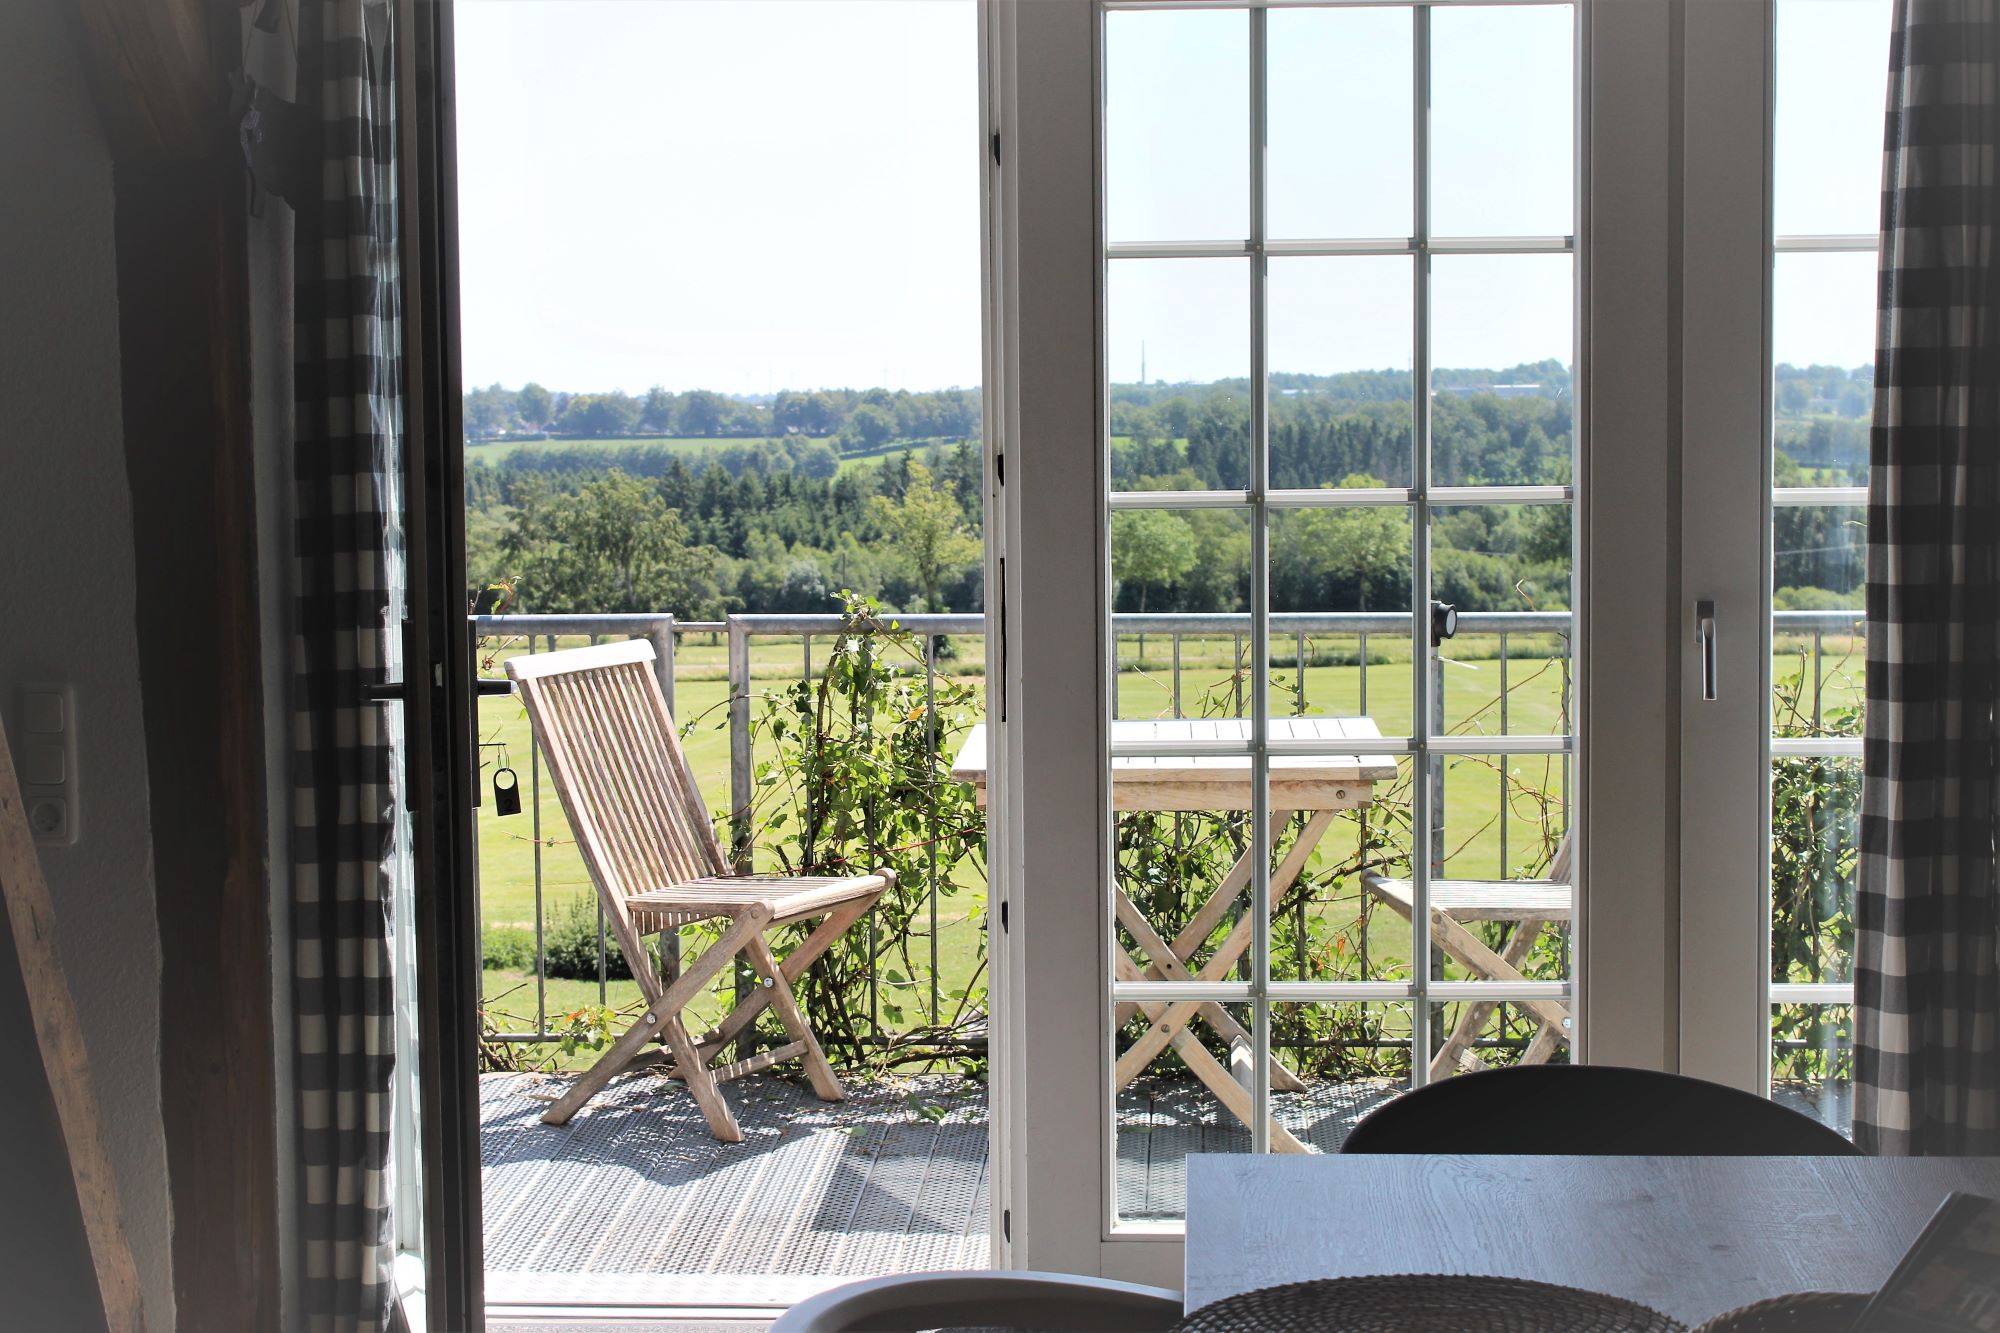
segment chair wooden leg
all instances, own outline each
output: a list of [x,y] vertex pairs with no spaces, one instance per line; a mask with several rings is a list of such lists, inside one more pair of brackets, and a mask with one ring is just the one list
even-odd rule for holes
[[[590,1069],[577,1077],[561,1097],[541,1116],[544,1123],[563,1125],[650,1043],[659,1037],[662,1023],[678,1018],[679,1012],[699,994],[718,970],[739,953],[748,939],[758,938],[770,919],[770,910],[761,904],[752,906],[734,919],[719,940],[686,967],[677,981],[662,992]],[[695,1049],[691,1040],[685,1053],[675,1050],[676,1058],[691,1057]]]
[[676,1060],[677,1069],[700,1108],[714,1137],[721,1142],[740,1143],[743,1137],[740,1127],[724,1101],[712,1069],[697,1055],[695,1044],[677,1013],[664,1021],[666,1041]]
[[[789,983],[796,983],[820,956],[872,907],[876,897],[870,897],[834,909],[809,936],[788,954],[782,965],[782,974]],[[760,987],[742,1001],[712,1030],[702,1036],[696,1046],[705,1055],[709,1055],[741,1034],[771,1001],[770,989]]]
[[799,1008],[789,983],[764,938],[760,936],[746,943],[746,952],[752,966],[764,980],[771,1007],[775,1009],[787,1033],[803,1048],[801,1058],[815,1093],[823,1101],[836,1102],[845,1100],[845,1093]]
[[[1435,1080],[1455,1071],[1460,1052],[1470,1048],[1480,1030],[1498,1007],[1495,1001],[1469,1002],[1463,1007],[1450,1035],[1433,1057],[1430,1076]],[[1547,922],[1541,918],[1519,922],[1500,954],[1502,961],[1518,971]]]

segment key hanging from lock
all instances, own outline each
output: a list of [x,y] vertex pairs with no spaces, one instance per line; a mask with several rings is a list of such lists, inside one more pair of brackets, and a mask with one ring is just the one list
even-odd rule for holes
[[505,756],[503,751],[502,766],[496,769],[493,776],[493,790],[495,814],[501,817],[520,814],[521,800],[517,776],[512,768],[505,765]]

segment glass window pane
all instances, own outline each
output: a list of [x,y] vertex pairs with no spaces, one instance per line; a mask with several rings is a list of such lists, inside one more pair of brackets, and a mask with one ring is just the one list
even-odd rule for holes
[[[1291,811],[1297,801],[1284,799],[1288,789],[1303,794],[1316,773],[1332,771],[1345,783],[1357,757],[1383,772],[1368,788],[1336,787],[1349,794],[1341,809],[1288,812],[1271,847],[1272,979],[1285,982],[1410,981],[1409,846],[1412,758],[1369,754],[1359,745],[1360,755],[1284,756],[1273,759],[1273,811]],[[1282,734],[1283,719],[1274,719],[1274,732]]]
[[1781,420],[1865,421],[1870,411],[1876,334],[1877,262],[1874,252],[1793,253],[1775,255],[1773,278],[1773,356],[1776,380],[1776,411]]
[[[1168,1045],[1154,1053],[1139,1049],[1157,1019],[1167,1016],[1172,1006],[1148,1003],[1117,1005],[1114,1021],[1114,1089],[1116,1125],[1115,1207],[1118,1220],[1129,1223],[1176,1222],[1185,1216],[1186,1158],[1193,1153],[1250,1152],[1250,1132],[1218,1095],[1218,1086],[1244,1090],[1231,1081],[1237,1069],[1248,1069],[1248,1039],[1220,1032],[1200,1015],[1192,1019],[1184,1053]],[[1208,1012],[1223,1015],[1223,1027],[1247,1031],[1250,1018],[1247,1005],[1228,1005]]]
[[1467,6],[1454,4],[1433,6],[1431,93],[1431,233],[1435,236],[1570,235],[1574,230],[1574,79],[1573,18],[1570,5]]
[[1773,1006],[1772,1035],[1772,1092],[1774,1100],[1809,1115],[1845,1135],[1852,1138],[1853,1008],[1851,1004],[1781,1004]]
[[1110,241],[1242,239],[1248,236],[1249,69],[1247,12],[1240,10],[1112,12],[1105,21],[1106,227]]
[[[1546,879],[1562,848],[1569,826],[1570,783],[1567,756],[1560,754],[1452,754],[1435,760],[1443,775],[1442,801],[1433,822],[1433,860],[1441,856],[1444,876],[1457,880],[1504,881]],[[1544,895],[1524,890],[1510,899],[1503,895],[1493,903],[1469,898],[1462,916],[1465,922],[1501,926],[1533,910],[1550,909],[1550,922],[1566,925],[1567,910]],[[1453,980],[1505,980],[1469,971],[1460,976],[1454,969]]]
[[1774,222],[1777,235],[1873,234],[1879,230],[1884,135],[1892,9],[1891,0],[1778,0],[1776,7],[1774,125]]
[[1268,265],[1267,314],[1269,331],[1271,484],[1278,488],[1408,486],[1411,478],[1410,369],[1413,335],[1411,258],[1371,257],[1273,258]]
[[1106,311],[1112,403],[1112,480],[1114,489],[1244,489],[1250,481],[1249,264],[1246,259],[1119,259],[1108,262]]
[[[1565,999],[1494,999],[1437,1002],[1432,1005],[1432,1080],[1520,1064],[1569,1063],[1570,1037],[1574,1028],[1572,1001]],[[1532,952],[1538,955],[1551,948],[1567,952],[1567,935],[1548,930],[1535,938]]]
[[1527,505],[1441,505],[1431,512],[1431,597],[1461,612],[1499,617],[1484,629],[1462,619],[1458,634],[1439,645],[1442,714],[1435,725],[1448,735],[1567,735],[1571,722],[1569,607],[1571,602],[1571,509],[1567,504]]
[[1272,1055],[1275,1065],[1271,1105],[1275,1120],[1310,1152],[1335,1153],[1360,1118],[1410,1088],[1409,1045],[1412,1006],[1406,1003],[1286,1003],[1273,1004],[1270,1009]]
[[1855,888],[1859,848],[1859,808],[1861,796],[1861,760],[1857,757],[1780,757],[1772,763],[1771,899],[1772,903],[1772,981],[1782,983],[1841,983],[1853,980]]
[[1405,506],[1364,506],[1274,510],[1270,517],[1272,715],[1369,715],[1383,735],[1410,734],[1410,655],[1411,520]]
[[1385,238],[1410,236],[1412,230],[1413,10],[1391,5],[1379,8],[1275,9],[1268,16],[1267,161],[1269,234],[1279,238]]
[[[1248,715],[1250,531],[1248,510],[1233,509],[1125,510],[1113,514],[1111,523],[1115,662],[1114,717],[1136,719],[1172,717],[1240,717]],[[1190,613],[1246,615],[1240,633],[1188,634],[1178,627],[1176,619]]]
[[1779,506],[1773,511],[1773,735],[1780,737],[1831,736],[1857,737],[1861,734],[1865,656],[1863,611],[1866,510],[1857,506]]
[[1431,480],[1438,485],[1567,483],[1571,477],[1572,368],[1574,343],[1573,262],[1568,254],[1549,255],[1437,256],[1432,261],[1431,306],[1432,420]]

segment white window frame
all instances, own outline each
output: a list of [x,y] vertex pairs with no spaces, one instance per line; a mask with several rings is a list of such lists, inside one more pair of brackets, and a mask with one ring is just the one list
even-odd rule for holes
[[1774,983],[1771,979],[1770,815],[1772,760],[1779,757],[1859,757],[1859,739],[1772,737],[1772,520],[1777,507],[1866,505],[1866,486],[1774,488],[1773,281],[1780,254],[1877,251],[1876,235],[1777,235],[1774,230],[1775,0],[1688,5],[1686,62],[1689,85],[1710,91],[1689,101],[1684,129],[1688,187],[1684,272],[1688,275],[1684,546],[1688,601],[1714,596],[1719,614],[1718,700],[1703,701],[1690,636],[1683,744],[1700,765],[1689,764],[1683,790],[1682,1023],[1686,1071],[1768,1095],[1771,1087],[1771,1019],[1777,1005],[1853,1003],[1852,983]]
[[[989,549],[990,678],[1002,687],[1007,720],[996,722],[989,830],[994,911],[1009,918],[994,940],[996,1262],[1176,1284],[1181,1270],[1180,1229],[1113,1228],[1110,927],[1108,467],[1100,302],[1105,249],[1098,209],[1101,9],[1095,4],[986,0],[983,31],[988,83],[983,131],[1001,145],[989,179]],[[1677,191],[1661,169],[1675,145],[1677,14],[1668,6],[1580,3],[1578,147],[1578,309],[1575,599],[1577,856],[1576,1003],[1584,1024],[1578,1057],[1667,1069],[1678,1062],[1678,705],[1681,692],[1677,328],[1673,313]]]

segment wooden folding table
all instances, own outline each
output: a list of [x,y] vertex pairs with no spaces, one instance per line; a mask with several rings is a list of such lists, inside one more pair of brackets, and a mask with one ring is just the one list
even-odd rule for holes
[[[1312,754],[1280,754],[1270,759],[1270,830],[1273,841],[1295,813],[1309,816],[1299,836],[1270,876],[1270,899],[1276,902],[1304,870],[1307,860],[1339,813],[1371,802],[1375,784],[1396,779],[1395,756],[1365,751],[1381,734],[1367,717],[1301,717],[1270,720],[1273,742],[1311,746]],[[1251,720],[1238,718],[1118,720],[1112,723],[1112,811],[1208,812],[1252,809],[1252,766],[1248,754],[1138,755],[1118,752],[1131,749],[1168,750],[1248,740]],[[1120,885],[1112,885],[1115,917],[1149,959],[1142,968],[1120,944],[1112,960],[1118,980],[1222,981],[1234,970],[1252,942],[1252,916],[1241,912],[1222,941],[1198,968],[1190,970],[1197,952],[1236,907],[1251,879],[1253,851],[1246,848],[1211,895],[1170,943],[1160,935]],[[1120,1026],[1143,1014],[1150,1027],[1117,1061],[1116,1087],[1126,1087],[1170,1046],[1231,1112],[1247,1125],[1253,1115],[1251,1095],[1187,1027],[1198,1016],[1229,1043],[1249,1042],[1249,1033],[1217,1002],[1122,1002],[1115,1011]],[[979,804],[986,804],[987,743],[984,725],[973,727],[953,765],[953,778],[973,784]],[[1303,1152],[1306,1148],[1273,1119],[1269,1132],[1274,1150]],[[1303,1091],[1303,1080],[1273,1060],[1273,1087]]]

